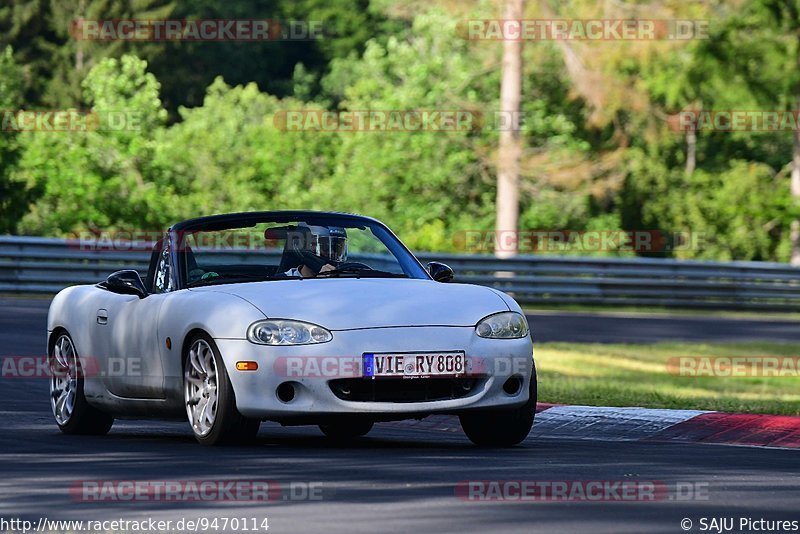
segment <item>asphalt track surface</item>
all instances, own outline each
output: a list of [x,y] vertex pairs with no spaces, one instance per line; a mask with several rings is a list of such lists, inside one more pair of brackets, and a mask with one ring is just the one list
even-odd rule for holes
[[[740,518],[800,521],[800,452],[788,450],[706,445],[530,438],[519,447],[502,450],[475,449],[462,434],[379,423],[366,439],[346,446],[332,444],[314,428],[263,424],[256,446],[212,449],[196,445],[186,422],[118,421],[107,437],[74,437],[61,434],[50,417],[46,380],[2,377],[2,430],[0,434],[0,515],[3,519],[110,520],[221,518],[269,518],[269,532],[603,532],[616,533],[683,532],[681,520],[692,520],[691,532],[701,532],[701,519],[734,518],[737,533]],[[322,499],[260,503],[242,502],[84,502],[70,495],[69,488],[82,480],[274,480],[283,486],[321,483]],[[666,499],[655,502],[475,502],[456,497],[456,484],[470,480],[603,481],[631,480],[703,489],[701,499]],[[47,301],[11,300],[0,301],[0,356],[42,355]],[[794,335],[788,328],[764,322],[764,336]],[[730,332],[759,331],[760,321],[747,328],[729,325]],[[568,322],[561,314],[550,323],[568,331]],[[591,316],[579,315],[584,336]],[[547,322],[537,315],[540,335],[544,335]],[[706,319],[716,330],[726,321]]]

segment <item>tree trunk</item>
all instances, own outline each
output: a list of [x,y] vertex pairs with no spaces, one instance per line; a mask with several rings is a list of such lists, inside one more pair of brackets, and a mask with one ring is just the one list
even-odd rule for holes
[[[76,69],[80,74],[84,69],[84,49],[83,51],[84,41],[81,39],[76,39],[75,64]],[[77,17],[74,19],[82,19],[86,17],[85,11],[86,9],[85,4],[85,0],[80,0],[77,11]]]
[[[793,138],[792,168],[790,182],[790,191],[795,207],[800,201],[800,128],[794,128]],[[793,266],[800,266],[800,220],[796,219],[790,223],[790,243],[791,247],[790,264]],[[795,91],[796,103],[795,110],[800,109],[800,84],[795,84]],[[795,28],[795,43],[800,42],[800,26]],[[796,64],[800,67],[800,53],[796,52]],[[796,6],[790,6],[794,15],[794,20],[798,20],[798,14],[792,8]]]
[[[800,203],[800,129],[796,129],[793,133],[793,150],[791,180],[791,195],[796,203]],[[790,227],[791,253],[791,264],[795,266],[800,266],[800,220],[793,220]],[[800,103],[797,107],[800,108]]]
[[696,166],[696,145],[697,137],[695,128],[692,127],[686,131],[686,162],[685,171],[688,176],[690,176],[694,173]]
[[[519,120],[522,80],[522,40],[507,40],[504,43],[502,71],[500,110],[504,117],[512,118],[500,132],[497,169],[496,223],[495,228],[499,237],[505,232],[518,232],[519,204],[519,182],[521,155],[522,151]],[[503,243],[502,247],[495,247],[495,255],[499,258],[513,257],[518,251],[516,235],[511,239],[498,239],[497,243]],[[504,19],[509,20],[522,20],[524,0],[505,0],[505,10]]]

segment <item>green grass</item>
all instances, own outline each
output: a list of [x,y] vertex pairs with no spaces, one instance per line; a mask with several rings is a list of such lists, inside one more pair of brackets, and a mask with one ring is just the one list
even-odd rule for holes
[[544,343],[535,345],[535,356],[539,380],[539,402],[605,406],[635,406],[657,408],[714,410],[718,411],[794,415],[800,415],[800,376],[768,377],[700,377],[678,376],[667,371],[667,360],[672,357],[739,356],[800,356],[800,344],[754,342],[730,344],[663,343],[648,345],[617,345],[558,343]]
[[547,305],[534,305],[523,306],[523,310],[528,313],[566,312],[583,313],[589,313],[634,315],[648,315],[674,317],[711,317],[720,318],[770,320],[791,321],[800,321],[800,312],[744,310],[738,311],[707,309],[692,309],[670,308],[651,306],[589,305],[567,304],[552,303]]

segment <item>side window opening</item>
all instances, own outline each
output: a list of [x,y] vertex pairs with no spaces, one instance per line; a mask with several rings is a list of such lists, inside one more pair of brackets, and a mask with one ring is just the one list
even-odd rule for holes
[[168,238],[163,238],[160,243],[160,251],[154,252],[155,260],[153,277],[152,288],[152,293],[164,293],[172,291],[174,288],[172,273],[172,267],[170,259],[170,244]]

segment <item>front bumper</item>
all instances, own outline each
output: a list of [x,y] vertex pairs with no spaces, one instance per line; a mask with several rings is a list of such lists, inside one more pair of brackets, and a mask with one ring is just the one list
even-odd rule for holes
[[[277,421],[343,414],[373,415],[376,419],[389,418],[417,417],[437,413],[450,413],[468,410],[518,406],[527,402],[533,367],[531,336],[520,339],[486,339],[478,337],[472,327],[394,327],[333,332],[333,341],[315,345],[273,347],[253,344],[245,340],[216,339],[236,396],[237,408],[243,416]],[[342,378],[341,370],[352,371],[351,366],[308,366],[300,375],[286,371],[286,359],[313,359],[315,364],[333,358],[347,362],[359,361],[363,353],[444,352],[463,351],[471,362],[474,385],[468,394],[455,398],[412,402],[368,401],[355,401],[340,399],[332,390],[329,382]],[[292,401],[284,402],[278,396],[278,386],[290,381],[295,393]],[[522,377],[522,386],[512,394],[505,392],[502,385],[512,376]],[[254,361],[258,363],[257,371],[237,371],[237,361]],[[374,387],[381,388],[381,379],[376,379]],[[390,379],[410,381],[421,379]]]

